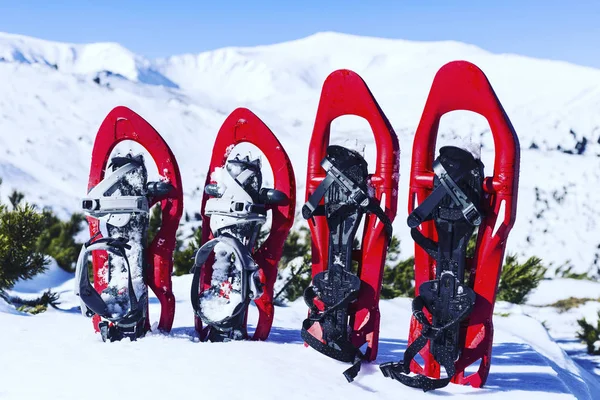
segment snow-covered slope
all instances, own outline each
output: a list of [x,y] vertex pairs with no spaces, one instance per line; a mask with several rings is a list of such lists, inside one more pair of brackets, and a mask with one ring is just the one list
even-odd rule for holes
[[[274,325],[268,341],[261,342],[198,343],[193,327],[193,312],[189,299],[190,275],[175,277],[173,283],[177,304],[173,331],[168,335],[152,333],[137,342],[102,343],[99,335],[93,333],[91,322],[76,310],[78,303],[72,291],[73,280],[55,276],[57,271],[50,271],[30,281],[30,288],[38,284],[40,292],[46,289],[44,282],[53,281],[58,285],[54,290],[61,294],[60,310],[53,310],[34,316],[6,312],[0,302],[0,349],[3,361],[0,365],[1,399],[35,399],[48,397],[64,399],[105,399],[108,393],[122,397],[185,399],[195,397],[238,399],[335,399],[339,398],[382,399],[427,399],[434,395],[482,396],[487,399],[565,399],[594,400],[600,398],[600,378],[591,374],[573,362],[550,337],[540,323],[513,308],[509,317],[496,316],[492,366],[486,387],[481,389],[451,385],[432,394],[406,387],[382,376],[377,365],[384,362],[399,360],[405,350],[411,312],[409,299],[401,298],[381,302],[382,324],[378,359],[372,364],[365,364],[354,383],[348,384],[342,374],[347,365],[328,358],[311,349],[304,347],[300,335],[301,322],[306,316],[306,306],[301,299],[286,307],[276,307]],[[151,321],[157,321],[160,305],[156,298],[150,298]],[[557,319],[556,311],[547,318]],[[33,377],[27,371],[37,371]],[[251,315],[257,312],[251,306]]]
[[[493,54],[474,46],[455,42],[419,42],[359,37],[334,33],[321,33],[297,41],[253,48],[227,48],[199,54],[177,56],[151,61],[116,44],[76,45],[50,42],[11,34],[0,34],[0,175],[4,181],[1,193],[5,197],[13,187],[25,192],[29,200],[41,205],[51,205],[64,215],[76,209],[86,187],[91,148],[97,129],[105,115],[116,105],[127,105],[152,123],[170,144],[182,168],[187,211],[191,214],[199,210],[199,195],[216,133],[227,115],[238,106],[250,107],[274,130],[289,154],[295,167],[300,201],[303,197],[305,169],[309,140],[323,80],[335,68],[351,68],[363,76],[398,134],[402,151],[399,210],[395,225],[405,257],[412,253],[412,243],[405,224],[407,183],[412,138],[435,72],[447,61],[466,58],[480,66],[488,76],[518,132],[523,149],[517,222],[508,243],[508,250],[526,255],[538,255],[555,267],[570,261],[577,271],[597,271],[600,238],[600,201],[598,159],[600,152],[600,70],[565,63],[504,54]],[[440,145],[467,139],[483,146],[482,157],[491,175],[493,144],[485,118],[466,112],[454,112],[442,118]],[[373,164],[375,151],[368,124],[357,117],[342,117],[332,124],[333,140],[339,142],[353,138],[365,143],[367,160]]]
[[11,34],[0,34],[0,61],[9,62],[15,62],[27,64],[41,64],[66,73],[93,75],[103,71],[109,71],[114,74],[118,74],[128,79],[148,84],[176,87],[174,83],[158,73],[153,67],[150,61],[133,53],[119,44],[115,43],[97,43],[86,45],[81,45],[62,43],[57,43]]

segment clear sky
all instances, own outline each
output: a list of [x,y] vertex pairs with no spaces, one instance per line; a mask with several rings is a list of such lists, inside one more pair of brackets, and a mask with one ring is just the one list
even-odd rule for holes
[[183,53],[194,53],[226,46],[247,46],[275,43],[304,37],[319,31],[334,31],[363,35],[414,40],[457,40],[473,44],[494,52],[507,52],[545,58],[559,59],[600,68],[600,0],[506,0],[502,1],[424,0],[363,0],[237,1],[115,0],[0,0],[0,31],[29,35],[51,40],[80,43],[115,40],[135,52],[151,57],[157,57]]

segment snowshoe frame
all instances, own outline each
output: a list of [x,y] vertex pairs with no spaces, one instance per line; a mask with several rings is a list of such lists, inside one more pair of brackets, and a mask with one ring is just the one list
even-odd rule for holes
[[[175,157],[165,141],[155,129],[139,115],[126,107],[120,106],[113,109],[102,122],[94,143],[88,186],[88,192],[103,180],[111,152],[118,143],[127,140],[137,142],[147,150],[154,160],[161,174],[172,187],[168,194],[151,198],[150,207],[159,202],[162,210],[162,221],[161,226],[152,242],[146,249],[146,264],[145,282],[160,300],[161,310],[158,329],[167,332],[171,329],[175,311],[175,301],[172,289],[171,276],[173,268],[173,254],[176,244],[176,233],[183,210],[183,197],[181,177]],[[107,263],[108,258],[106,250],[94,250],[92,256],[95,290],[100,294],[107,286],[101,268]],[[99,220],[88,216],[90,237],[95,238],[100,233]],[[95,330],[99,332],[100,317],[94,314],[93,321]],[[146,318],[144,330],[150,330],[150,320]]]
[[[267,210],[271,210],[272,220],[270,232],[267,238],[260,247],[252,252],[254,260],[261,270],[264,281],[263,294],[255,302],[260,316],[252,340],[264,340],[268,338],[273,321],[274,313],[273,299],[274,293],[274,286],[277,276],[278,263],[283,251],[283,245],[294,222],[296,195],[295,178],[292,165],[280,142],[262,120],[249,110],[245,108],[237,108],[225,120],[216,137],[205,185],[212,184],[211,176],[215,169],[224,166],[230,153],[235,145],[245,142],[253,144],[263,152],[273,171],[274,181],[274,189],[286,194],[288,200],[283,204],[267,204]],[[201,208],[202,224],[204,228],[202,232],[202,242],[205,243],[214,238],[210,229],[210,217],[205,214],[206,203],[211,196],[204,191]],[[210,286],[214,256],[210,256],[202,266],[203,270],[200,279],[200,292]],[[203,324],[199,317],[195,315],[195,327],[202,340],[204,335]]]
[[[442,115],[455,110],[465,110],[477,113],[485,117],[489,123],[493,137],[495,150],[494,172],[491,177],[485,177],[483,185],[484,195],[481,205],[485,219],[479,227],[476,254],[472,260],[467,260],[467,267],[470,271],[470,285],[476,293],[476,300],[472,311],[463,324],[462,337],[464,345],[459,358],[455,363],[456,372],[451,382],[479,387],[483,386],[488,376],[491,360],[493,329],[492,317],[499,279],[508,235],[515,221],[516,215],[520,155],[519,141],[513,127],[486,76],[477,66],[465,61],[454,61],[443,66],[435,76],[420,122],[416,131],[413,147],[408,208],[409,215],[416,208],[415,199],[420,204],[431,194],[433,187],[433,166],[439,122]],[[415,243],[415,276],[416,296],[421,283],[435,279],[435,259]],[[412,372],[434,378],[440,378],[440,365],[432,358],[428,343],[420,352],[425,362],[423,367],[413,361],[410,366]],[[421,224],[421,234],[435,241],[437,237],[433,220]],[[409,337],[409,345],[422,335],[422,325],[413,317]],[[478,371],[466,377],[464,369],[480,360]]]
[[[333,120],[344,115],[356,115],[368,121],[374,134],[377,151],[377,159],[374,172],[371,176],[370,183],[374,190],[374,196],[389,219],[393,221],[397,208],[397,193],[399,174],[399,146],[397,136],[363,79],[357,74],[348,70],[337,70],[330,74],[324,82],[309,148],[306,187],[306,200],[307,202],[327,175],[320,163],[326,156],[330,138],[330,128]],[[390,240],[382,222],[373,214],[366,214],[362,238],[362,250],[353,251],[352,258],[359,263],[357,274],[361,281],[357,299],[348,308],[350,332],[349,340],[356,349],[368,344],[362,360],[373,361],[377,356],[380,320],[379,299],[387,247]],[[326,215],[313,215],[308,223],[311,232],[312,252],[312,278],[328,269],[329,239],[329,230]],[[315,300],[316,306],[323,310],[322,302]]]

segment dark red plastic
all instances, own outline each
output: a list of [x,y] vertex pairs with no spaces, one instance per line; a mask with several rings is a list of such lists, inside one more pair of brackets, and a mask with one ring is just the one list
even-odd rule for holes
[[[97,185],[104,177],[111,152],[118,143],[129,140],[139,143],[149,152],[155,162],[161,176],[175,188],[166,196],[152,199],[150,206],[160,202],[162,213],[162,221],[161,226],[150,246],[146,250],[146,258],[149,267],[145,280],[160,301],[161,311],[158,329],[167,332],[172,328],[175,310],[175,301],[172,289],[171,277],[173,268],[173,254],[176,244],[176,234],[183,209],[183,199],[182,184],[179,169],[174,156],[167,144],[155,129],[140,116],[128,108],[121,106],[113,109],[107,116],[101,125],[94,143],[88,187],[88,191]],[[95,250],[93,254],[94,287],[100,293],[108,286],[101,268],[107,263],[107,253],[103,250]],[[91,238],[99,232],[99,224],[97,219],[88,217]],[[99,316],[93,316],[94,328],[98,331]],[[149,317],[146,321],[146,329],[150,328]]]
[[[258,322],[252,340],[266,340],[270,332],[274,316],[273,297],[278,265],[283,251],[283,245],[293,224],[295,213],[296,196],[295,179],[292,165],[282,145],[268,127],[256,115],[246,108],[238,108],[229,115],[218,132],[213,149],[211,161],[205,184],[211,183],[211,175],[217,167],[223,167],[234,146],[241,143],[246,142],[253,144],[263,152],[272,169],[274,177],[274,188],[286,194],[289,200],[285,205],[269,205],[272,215],[271,229],[267,238],[259,249],[253,251],[254,260],[263,272],[264,294],[255,301],[259,314]],[[210,196],[205,193],[202,200],[202,220],[203,226],[202,239],[204,243],[213,238],[209,228],[211,219],[205,215],[205,205]],[[210,257],[204,265],[202,274],[200,292],[210,287],[214,257]],[[196,316],[195,323],[197,332],[203,337],[202,321]]]
[[[348,70],[337,70],[330,74],[325,81],[323,87],[309,149],[306,194],[307,201],[326,175],[320,164],[326,155],[326,150],[329,145],[331,122],[342,115],[355,115],[367,119],[374,134],[377,151],[377,160],[371,182],[375,195],[388,217],[393,221],[396,215],[399,172],[399,146],[397,137],[390,124],[366,84],[358,74]],[[353,258],[359,263],[358,274],[362,282],[358,300],[351,304],[349,311],[352,329],[351,340],[354,346],[361,347],[367,342],[366,359],[370,361],[374,360],[377,354],[380,322],[379,300],[388,240],[383,224],[374,216],[367,214],[362,237],[362,249],[353,253]],[[312,238],[312,277],[327,269],[329,232],[325,216],[314,216],[309,222]]]
[[[484,178],[485,197],[482,206],[485,218],[479,229],[476,255],[470,262],[470,284],[477,296],[473,310],[465,324],[469,326],[461,332],[465,342],[461,357],[455,362],[457,373],[453,379],[453,383],[468,384],[474,387],[481,387],[486,381],[490,368],[493,334],[492,316],[507,238],[516,218],[516,214],[520,153],[518,138],[511,123],[484,73],[477,66],[465,61],[455,61],[444,65],[435,76],[415,137],[413,147],[408,212],[412,212],[415,207],[415,198],[420,205],[433,189],[433,166],[439,122],[443,114],[456,110],[468,110],[484,116],[489,123],[494,140],[495,159],[493,176]],[[422,282],[435,279],[435,260],[415,244],[415,278],[417,291]],[[413,361],[410,370],[435,378],[440,376],[440,368],[426,346],[420,353],[425,362],[423,367]],[[433,221],[422,224],[422,232],[427,238],[437,239]],[[409,339],[410,344],[420,335],[421,326],[413,317]],[[464,369],[480,360],[478,371],[467,376]],[[497,220],[501,217],[498,229],[494,232]],[[502,202],[504,206],[503,218],[500,212]]]

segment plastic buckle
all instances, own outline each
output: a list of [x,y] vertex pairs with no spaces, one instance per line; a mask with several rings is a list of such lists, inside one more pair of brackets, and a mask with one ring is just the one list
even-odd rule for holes
[[316,208],[309,202],[308,202],[304,204],[302,208],[302,214],[303,218],[308,220],[309,219],[313,217],[313,214]]
[[442,164],[442,163],[436,160],[434,163],[434,171],[435,173],[455,204],[462,207],[461,211],[468,223],[474,226],[479,226],[481,223],[481,215],[473,203],[469,200],[467,196],[460,188],[448,173]]
[[83,199],[82,202],[82,209],[87,211],[91,211],[98,210],[101,204],[97,201],[99,200],[91,199]]
[[435,340],[440,335],[441,331],[441,329],[432,326],[427,324],[423,324],[422,327],[421,333],[424,338],[431,340]]
[[244,202],[232,202],[231,205],[231,211],[236,212],[241,212],[245,211],[246,205]]
[[363,207],[367,207],[369,204],[370,199],[362,190],[358,189],[352,193],[350,197],[352,201],[359,205]]
[[468,222],[473,226],[478,226],[481,224],[482,220],[480,212],[476,208],[473,203],[470,202],[464,206],[461,211],[463,215]]

